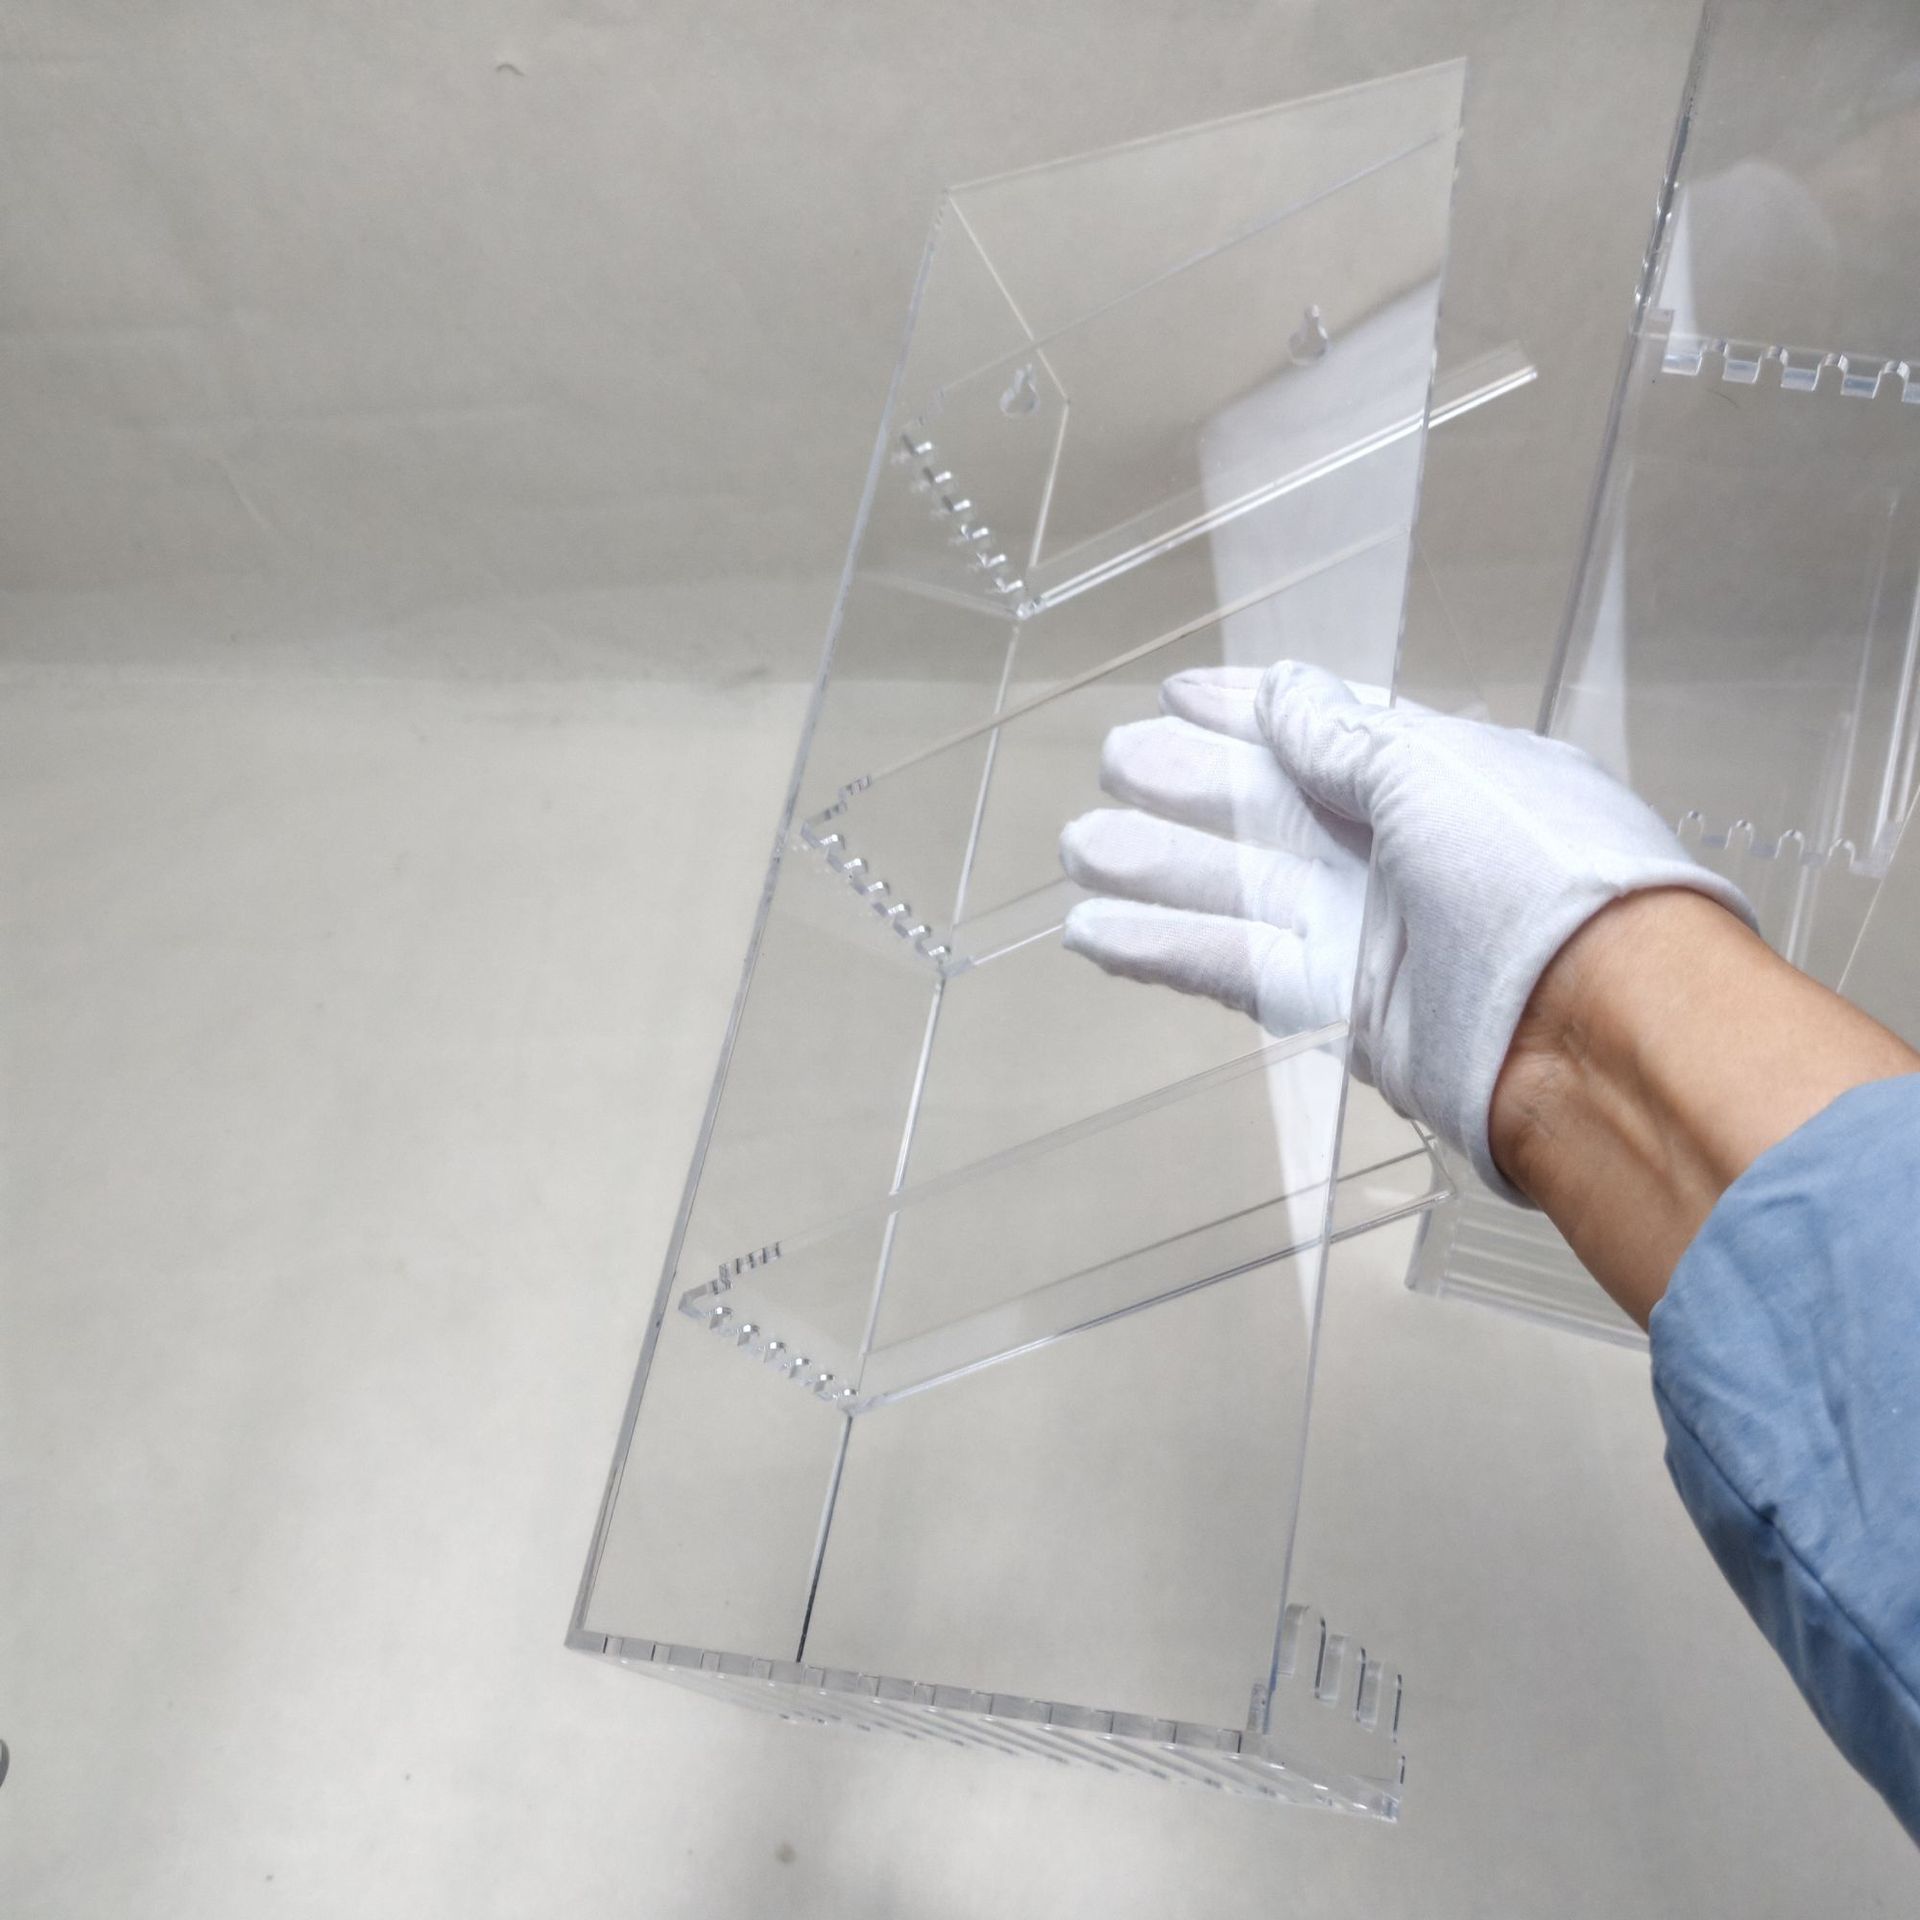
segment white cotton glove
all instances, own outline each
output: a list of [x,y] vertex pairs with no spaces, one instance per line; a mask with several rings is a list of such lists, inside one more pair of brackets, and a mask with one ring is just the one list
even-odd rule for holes
[[[1176,675],[1161,688],[1165,717],[1115,729],[1102,752],[1101,785],[1128,809],[1093,811],[1063,832],[1060,856],[1071,879],[1102,896],[1076,905],[1065,922],[1064,944],[1113,973],[1213,997],[1285,1036],[1350,1017],[1353,1069],[1399,1109],[1467,1153],[1493,1190],[1520,1199],[1492,1162],[1486,1122],[1495,1083],[1533,986],[1564,943],[1608,902],[1641,889],[1678,886],[1701,891],[1752,924],[1754,915],[1738,888],[1694,862],[1654,812],[1575,747],[1536,735],[1410,707],[1372,707],[1325,670],[1284,661],[1267,670],[1207,669]],[[1369,853],[1379,874],[1370,919],[1365,916]]]

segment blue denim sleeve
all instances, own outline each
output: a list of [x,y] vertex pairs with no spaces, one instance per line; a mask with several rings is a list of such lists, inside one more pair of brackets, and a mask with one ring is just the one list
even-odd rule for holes
[[1720,1568],[1791,1672],[1826,1731],[1920,1842],[1920,1075],[1855,1088],[1755,1163],[1722,1197],[1678,1267],[1651,1321],[1653,1380],[1673,1480]]

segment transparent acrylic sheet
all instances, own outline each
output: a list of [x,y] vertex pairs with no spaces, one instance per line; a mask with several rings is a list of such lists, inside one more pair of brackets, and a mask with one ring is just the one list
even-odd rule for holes
[[[1785,0],[1751,0],[1705,18],[1647,261],[1560,663],[1543,701],[1542,726],[1594,753],[1668,817],[1696,855],[1747,891],[1770,943],[1817,978],[1836,985],[1861,942],[1920,781],[1920,272],[1910,240],[1920,216],[1920,182],[1906,159],[1920,130],[1920,102],[1896,79],[1920,63],[1920,13],[1888,9],[1849,15],[1846,33],[1827,32]],[[1413,1272],[1415,1286],[1474,1297],[1614,1340],[1640,1340],[1545,1222],[1501,1205],[1456,1155],[1443,1156],[1459,1197],[1434,1218]]]

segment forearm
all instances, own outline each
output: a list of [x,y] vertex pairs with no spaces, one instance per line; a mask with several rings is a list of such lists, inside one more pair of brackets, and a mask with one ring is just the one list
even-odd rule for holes
[[1488,1122],[1492,1150],[1501,1169],[1565,1234],[1577,1255],[1625,1311],[1644,1327],[1677,1262],[1723,1191],[1756,1159],[1853,1086],[1920,1070],[1920,1054],[1845,1001],[1787,965],[1728,912],[1699,894],[1672,889],[1635,894],[1603,910],[1560,951],[1533,992],[1496,1085]]

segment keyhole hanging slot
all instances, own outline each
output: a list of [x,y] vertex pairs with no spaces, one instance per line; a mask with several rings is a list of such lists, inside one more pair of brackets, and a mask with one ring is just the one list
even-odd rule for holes
[[1318,305],[1309,305],[1306,309],[1300,325],[1290,337],[1288,344],[1290,357],[1296,365],[1310,364],[1323,358],[1330,344],[1330,336]]
[[1039,393],[1036,376],[1031,365],[1022,365],[1014,374],[1011,382],[1000,398],[999,405],[1004,415],[1013,418],[1031,415],[1039,405]]

